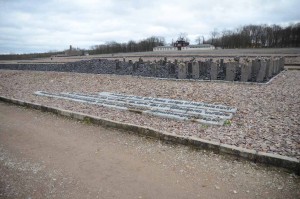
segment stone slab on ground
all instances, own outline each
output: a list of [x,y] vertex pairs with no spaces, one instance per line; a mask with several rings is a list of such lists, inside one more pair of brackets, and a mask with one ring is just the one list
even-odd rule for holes
[[202,123],[206,124],[219,125],[223,125],[226,120],[232,118],[233,114],[238,109],[222,105],[216,105],[198,102],[187,101],[179,100],[175,100],[163,98],[152,98],[118,94],[114,93],[104,92],[100,93],[97,95],[92,95],[76,93],[53,93],[38,91],[34,93],[41,96],[50,97],[61,99],[71,100],[73,101],[94,104],[110,108],[118,109],[123,110],[131,110],[138,111],[142,113],[147,114],[168,118],[180,120],[184,120]]

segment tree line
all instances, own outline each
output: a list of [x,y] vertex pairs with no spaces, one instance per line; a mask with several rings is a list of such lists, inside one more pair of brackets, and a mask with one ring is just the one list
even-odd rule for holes
[[154,47],[159,46],[165,45],[165,39],[162,37],[153,36],[148,38],[147,38],[137,42],[132,40],[131,40],[126,43],[118,43],[114,41],[110,42],[105,43],[107,44],[96,45],[92,46],[90,50],[88,50],[89,54],[106,54],[110,53],[129,52],[135,52],[152,51]]
[[272,48],[295,47],[300,47],[300,23],[296,23],[298,24],[293,24],[286,27],[282,27],[278,25],[249,25],[238,28],[235,30],[223,30],[222,32],[218,32],[215,28],[211,33],[211,38],[206,42],[211,44],[217,47],[226,48]]
[[10,54],[0,55],[0,60],[16,60],[29,59],[46,58],[51,57],[51,56],[64,53],[63,51],[56,51],[54,52],[50,51],[52,52],[38,53],[21,54]]

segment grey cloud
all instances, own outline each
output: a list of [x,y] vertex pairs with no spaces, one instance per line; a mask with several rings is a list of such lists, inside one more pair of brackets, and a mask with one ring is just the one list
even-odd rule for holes
[[184,32],[188,33],[192,42],[197,35],[203,35],[209,38],[209,34],[215,27],[219,30],[236,28],[242,25],[267,23],[268,24],[287,24],[291,22],[299,22],[300,18],[298,10],[300,4],[298,0],[291,0],[287,1],[277,0],[213,0],[207,1],[199,0],[191,0],[187,1],[177,0],[125,0],[121,1],[113,0],[77,0],[69,1],[51,0],[47,1],[31,0],[23,1],[19,0],[5,1],[0,1],[0,53],[11,52],[30,52],[34,51],[39,52],[56,49],[61,50],[66,48],[71,44],[83,48],[87,48],[93,45],[104,43],[107,41],[125,42],[131,39],[136,40],[142,39],[154,35],[166,37],[167,41],[177,37],[179,32]]

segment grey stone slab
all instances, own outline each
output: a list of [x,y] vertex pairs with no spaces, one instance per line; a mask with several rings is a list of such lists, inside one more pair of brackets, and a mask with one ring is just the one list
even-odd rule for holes
[[185,64],[181,62],[178,66],[179,67],[178,72],[178,79],[186,79],[187,77],[187,68],[186,64]]
[[117,109],[122,110],[136,110],[142,112],[147,112],[158,116],[171,118],[176,119],[191,120],[208,124],[220,124],[227,119],[231,119],[233,115],[230,111],[233,110],[231,107],[220,105],[215,105],[203,103],[189,101],[179,100],[174,100],[163,98],[152,98],[129,95],[120,94],[105,92],[101,93],[97,95],[93,94],[67,93],[63,93],[55,94],[41,91],[37,91],[35,94],[43,96],[51,97],[93,104],[96,104],[104,107]]
[[278,57],[277,62],[277,73],[276,73],[277,75],[280,71],[280,59]]
[[280,65],[280,58],[278,58],[277,61],[277,73],[276,73],[277,75],[280,71],[281,66]]
[[[136,96],[126,95],[114,93],[104,92],[99,93],[99,95],[100,96],[122,97],[124,99],[133,99],[131,98],[142,100],[148,102],[146,103],[151,103],[156,102],[154,103],[162,102],[167,104],[171,106],[174,105],[181,106],[185,106],[194,109],[209,109],[218,111],[235,113],[237,110],[236,108],[222,105],[206,104],[208,103],[196,102],[192,101],[178,100],[163,98],[140,97],[137,98]],[[81,95],[77,93],[75,93],[78,95]]]
[[199,63],[197,62],[193,62],[192,65],[192,78],[195,79],[199,79],[199,73],[200,75],[199,67]]
[[274,60],[272,59],[270,59],[270,63],[268,71],[268,77],[271,78],[273,76],[274,72]]
[[246,62],[246,63],[241,65],[241,81],[246,82],[250,80],[252,72],[252,63],[250,62]]
[[257,74],[256,81],[259,82],[263,82],[266,76],[267,68],[267,62],[263,60],[262,60],[260,65],[260,69],[258,75]]
[[278,59],[278,66],[277,75],[281,70],[281,61],[279,57]]
[[261,60],[259,59],[254,59],[256,60],[252,60],[252,76],[255,80],[259,72],[260,66],[261,62],[260,64]]
[[115,70],[120,70],[121,69],[119,60],[116,60],[115,65],[116,63],[115,68]]
[[235,80],[236,72],[237,64],[233,62],[230,62],[226,63],[226,75],[225,80],[228,81],[233,81]]
[[212,59],[208,60],[207,59],[205,63],[206,71],[206,76],[205,74],[206,79],[210,79],[210,75],[211,69]]
[[273,70],[273,63],[271,59],[268,59],[267,62],[267,67],[266,76],[269,80],[273,75],[272,73],[274,72],[272,72]]
[[[165,109],[165,110],[169,109],[175,112],[179,112],[183,113],[191,111],[191,114],[201,114],[202,112],[203,117],[207,115],[220,117],[225,118],[231,118],[232,114],[228,113],[233,109],[228,107],[220,105],[214,105],[202,103],[187,101],[180,101],[172,100],[161,98],[146,98],[135,96],[126,96],[119,94],[116,94],[103,92],[103,96],[98,96],[98,97],[94,95],[90,96],[77,94],[71,94],[65,93],[60,96],[67,97],[71,97],[76,99],[85,100],[89,102],[100,102],[99,97],[101,97],[101,99],[110,100],[108,104],[111,105],[121,104],[123,107],[125,102],[131,106],[135,106],[138,108],[145,108],[147,107],[151,109]],[[113,97],[105,97],[111,95]],[[202,106],[196,106],[200,104]]]
[[200,119],[195,118],[183,113],[176,113],[168,111],[154,110],[149,110],[147,111],[142,112],[144,113],[154,115],[167,118],[181,120],[190,120],[197,121],[201,123],[216,125],[223,125],[223,124],[225,120],[221,118],[203,117]]
[[137,62],[133,63],[132,69],[134,73],[135,72],[136,72],[138,68],[138,62]]
[[276,75],[277,71],[277,63],[276,59],[273,59],[273,70],[272,74],[275,75]]
[[285,57],[282,57],[282,66],[281,70],[284,70],[285,62]]
[[218,118],[213,118],[207,117],[206,119],[204,116],[204,118],[196,120],[197,121],[200,123],[215,125],[223,125],[225,121],[224,119]]
[[169,68],[169,74],[175,74],[176,72],[176,68],[175,64],[171,63],[168,64]]
[[274,59],[273,65],[274,63],[274,69],[273,67],[274,71],[273,69],[273,75],[274,75],[278,74],[279,68],[279,64],[278,59]]
[[143,62],[144,62],[142,58],[140,57],[138,61],[141,65]]
[[174,61],[175,66],[176,65],[178,65],[178,60],[176,58]]
[[155,76],[157,72],[157,64],[155,63],[154,63],[150,64],[150,66],[151,74]]
[[198,115],[207,117],[211,117],[213,118],[215,117],[225,119],[232,119],[233,115],[232,113],[221,112],[217,111],[209,111],[204,109],[201,109],[197,110],[191,110],[186,112],[187,114],[194,115]]
[[224,61],[224,59],[220,59],[219,61],[218,74],[218,79],[221,80],[225,80],[226,74],[226,67]]
[[145,111],[142,113],[151,114],[149,115],[154,115],[166,118],[181,120],[186,120],[188,119],[187,115],[183,114],[178,114],[166,111],[156,110],[147,110],[149,111]]
[[210,64],[210,79],[213,80],[217,80],[218,72],[218,67],[217,63],[213,62]]
[[193,70],[192,63],[191,62],[187,62],[187,71],[189,76],[192,76]]
[[220,59],[219,63],[220,61],[220,66],[221,68],[224,67],[224,59]]
[[197,62],[199,63],[199,66],[200,76],[204,77],[202,76],[207,76],[207,66],[206,62],[201,61]]
[[283,57],[280,57],[279,59],[280,65],[279,69],[280,68],[279,72],[283,70],[284,70],[284,66],[285,58]]

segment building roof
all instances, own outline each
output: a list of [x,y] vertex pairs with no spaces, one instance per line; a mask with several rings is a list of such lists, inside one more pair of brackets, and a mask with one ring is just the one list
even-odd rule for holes
[[[185,47],[191,47],[195,48],[200,47],[198,48],[205,47],[213,47],[213,45],[209,44],[202,44],[198,45],[189,45]],[[154,47],[157,48],[177,48],[173,46],[156,46],[158,47]]]

